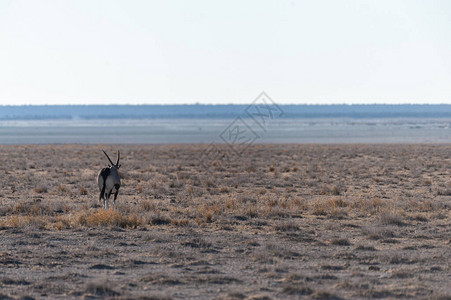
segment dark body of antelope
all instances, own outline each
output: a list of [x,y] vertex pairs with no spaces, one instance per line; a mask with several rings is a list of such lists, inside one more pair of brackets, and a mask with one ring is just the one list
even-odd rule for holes
[[112,193],[114,196],[114,208],[116,211],[116,201],[119,190],[121,183],[118,171],[121,165],[119,163],[120,157],[120,153],[118,150],[116,164],[113,163],[105,151],[103,151],[106,156],[111,164],[107,167],[102,169],[99,173],[97,179],[98,186],[100,191],[99,200],[100,202],[103,198],[103,208],[109,210],[109,199]]

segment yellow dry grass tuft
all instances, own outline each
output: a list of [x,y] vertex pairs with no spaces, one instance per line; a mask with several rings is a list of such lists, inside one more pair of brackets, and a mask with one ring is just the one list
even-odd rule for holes
[[118,212],[113,210],[108,210],[100,209],[93,212],[88,212],[84,211],[76,215],[76,224],[81,226],[94,227],[98,226],[109,227],[135,228],[143,224],[143,219],[134,214],[130,215],[124,215]]
[[313,203],[313,214],[316,215],[320,215],[327,216],[325,215],[336,216],[346,212],[346,207],[348,207],[348,203],[342,199],[338,197],[332,197],[334,198],[326,199],[319,199]]
[[0,222],[0,226],[5,227],[23,228],[28,227],[39,229],[49,228],[49,218],[46,216],[41,216],[25,215],[27,216],[19,215],[13,215],[9,217],[8,217],[4,220]]
[[24,215],[11,215],[0,221],[0,227],[19,228],[52,229],[60,230],[78,227],[110,227],[135,228],[144,224],[143,219],[135,214],[127,215],[111,210],[107,211],[102,209],[91,212],[85,210],[75,214],[68,214],[51,216],[34,212]]

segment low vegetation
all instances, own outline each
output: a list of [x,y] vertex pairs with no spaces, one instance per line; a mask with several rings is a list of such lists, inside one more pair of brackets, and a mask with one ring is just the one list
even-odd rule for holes
[[[122,154],[122,184],[117,211],[101,209],[98,199],[98,190],[95,180],[104,160],[100,146],[58,145],[38,146],[0,146],[0,233],[5,240],[0,247],[0,261],[5,271],[0,285],[3,295],[42,297],[137,297],[174,298],[195,297],[199,291],[203,298],[250,298],[260,299],[304,297],[323,298],[413,297],[438,298],[451,295],[446,279],[451,271],[449,265],[451,186],[451,145],[254,145],[240,156],[231,153],[225,145],[217,147],[229,155],[228,159],[206,159],[202,145],[119,146]],[[105,150],[114,152],[117,147],[107,146]]]

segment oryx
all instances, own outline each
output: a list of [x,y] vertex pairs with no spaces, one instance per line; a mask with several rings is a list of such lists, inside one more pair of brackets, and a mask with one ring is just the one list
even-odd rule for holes
[[99,201],[103,200],[103,208],[109,210],[109,198],[111,194],[114,194],[114,208],[116,211],[116,200],[121,183],[118,171],[121,165],[119,164],[120,158],[120,151],[117,152],[117,159],[116,164],[113,163],[105,151],[102,150],[108,159],[111,164],[101,170],[98,175],[97,181],[100,192]]

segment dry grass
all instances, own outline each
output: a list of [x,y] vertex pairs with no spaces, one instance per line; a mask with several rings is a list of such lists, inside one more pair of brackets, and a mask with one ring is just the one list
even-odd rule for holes
[[37,229],[65,229],[83,227],[110,227],[131,228],[135,228],[144,224],[144,222],[142,218],[134,214],[130,215],[124,215],[119,212],[111,210],[111,209],[107,211],[103,209],[98,210],[94,210],[90,212],[84,211],[73,214],[58,215],[50,216],[42,212],[38,206],[32,206],[30,211],[27,215],[17,214],[8,216],[2,220],[0,220],[0,226],[7,227],[29,227]]
[[51,223],[48,217],[42,216],[37,216],[29,215],[25,216],[19,215],[12,215],[1,221],[0,226],[5,227],[18,227],[20,228],[31,227],[35,229],[41,229],[48,228]]
[[88,212],[84,212],[78,213],[75,217],[76,222],[75,223],[76,226],[105,226],[109,227],[113,226],[123,228],[135,228],[143,224],[143,219],[134,214],[130,215],[124,215],[116,211],[100,209],[96,211],[87,213]]
[[[366,298],[370,297],[431,298],[451,295],[447,282],[449,267],[451,184],[449,178],[451,145],[253,145],[241,157],[232,153],[228,161],[198,162],[204,148],[198,145],[122,146],[122,185],[118,199],[118,211],[100,209],[96,175],[105,162],[101,150],[113,151],[114,146],[50,145],[46,146],[0,146],[0,229],[3,240],[0,246],[0,261],[7,279],[0,281],[2,294],[37,298],[86,297],[112,297],[139,298],[150,294],[165,298],[285,298]],[[109,284],[103,284],[106,272]]]

